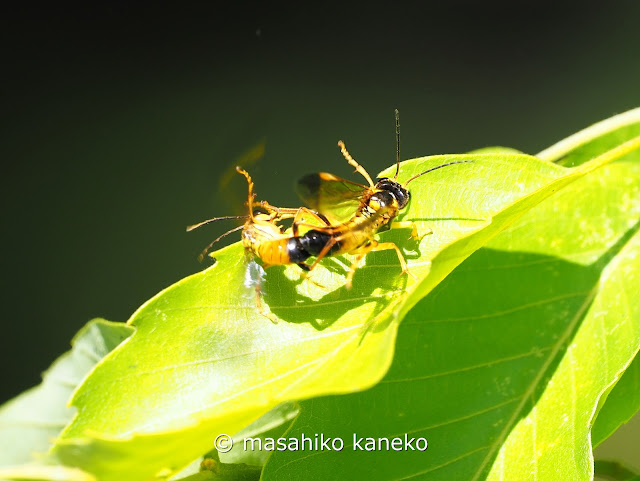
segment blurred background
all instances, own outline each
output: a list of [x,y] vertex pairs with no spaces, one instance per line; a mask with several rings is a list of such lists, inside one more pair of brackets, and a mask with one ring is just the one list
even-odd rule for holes
[[68,347],[73,334],[93,316],[124,322],[141,303],[163,288],[204,267],[196,256],[209,241],[236,224],[231,221],[186,234],[185,226],[210,217],[242,212],[247,183],[232,170],[239,163],[254,176],[258,195],[277,205],[299,205],[293,187],[295,179],[308,172],[324,170],[356,180],[335,144],[343,138],[353,156],[373,174],[395,162],[393,108],[401,110],[402,158],[465,151],[491,145],[506,145],[532,154],[589,124],[640,105],[640,2],[566,4],[530,2],[515,7],[508,2],[427,2],[418,10],[394,3],[383,8],[326,1],[311,7],[252,7],[245,5],[175,7],[89,4],[66,12],[60,7],[15,7],[3,14],[0,152],[2,160],[2,304],[4,308],[0,354],[0,402],[39,382],[41,371]]

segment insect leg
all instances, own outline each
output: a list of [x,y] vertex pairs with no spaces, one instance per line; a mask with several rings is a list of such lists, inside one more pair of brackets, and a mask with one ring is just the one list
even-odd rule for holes
[[[380,243],[373,239],[371,239],[370,243],[358,249],[357,254],[364,255],[370,252],[377,251],[393,249],[395,250],[399,260],[402,269],[402,273],[409,275],[415,279],[417,278],[408,268],[406,261],[401,251],[397,245],[392,242],[388,242]],[[350,273],[352,278],[353,274]]]
[[260,283],[256,283],[255,289],[256,295],[256,307],[259,313],[264,316],[268,318],[269,320],[275,324],[277,324],[279,321],[278,317],[269,310],[265,308],[265,307],[261,300],[262,296],[262,289]]
[[296,264],[303,270],[300,274],[300,278],[306,281],[310,282],[317,287],[322,289],[326,289],[326,286],[318,282],[312,278],[311,273],[310,266],[306,264],[302,263],[300,264]]
[[294,235],[297,235],[297,228],[296,224],[300,224],[306,216],[313,218],[320,222],[326,226],[330,226],[330,221],[322,214],[306,207],[290,208],[285,208],[273,206],[268,202],[263,200],[258,202],[253,202],[253,205],[262,209],[268,213],[270,222],[293,218],[293,223]]
[[256,308],[259,313],[269,319],[274,323],[278,323],[278,318],[266,307],[262,301],[263,291],[262,284],[264,280],[265,270],[270,265],[266,264],[259,265],[248,251],[245,251],[245,255],[248,260],[247,269],[245,275],[245,280],[244,285],[247,287],[253,286],[255,291],[255,296]]
[[252,202],[251,211],[255,206],[265,211],[268,216],[268,222],[272,222],[284,218],[289,218],[286,211],[290,210],[273,206],[266,201],[265,200],[257,202]]
[[375,240],[370,249],[370,251],[376,251],[392,249],[396,251],[398,258],[402,268],[402,273],[406,273],[415,279],[418,277],[409,271],[406,261],[400,249],[395,243],[391,242],[378,243]]
[[350,268],[349,272],[346,278],[346,282],[345,286],[348,291],[352,288],[352,281],[356,271],[361,261],[367,253],[361,253],[351,265]]
[[294,236],[298,235],[300,225],[314,228],[318,227],[305,221],[307,216],[317,220],[327,226],[331,225],[327,218],[323,215],[305,207],[300,207],[297,211],[292,224],[292,232]]
[[366,179],[372,189],[375,185],[368,173],[361,165],[357,163],[349,153],[346,148],[344,143],[341,139],[338,143],[338,147],[339,146],[343,155],[350,165],[354,167],[358,173],[359,173]]
[[249,216],[252,222],[254,221],[253,215],[254,197],[253,190],[254,184],[250,176],[247,171],[238,166],[237,165],[236,171],[243,175],[246,179],[248,183],[248,200],[247,204],[249,211]]
[[311,228],[318,231],[330,233],[334,231],[334,230],[333,226],[329,225],[323,226],[319,226],[315,224],[309,223],[310,222],[298,221],[300,222],[296,222],[297,227],[306,227]]
[[320,252],[317,256],[316,259],[309,269],[310,271],[314,269],[321,260],[328,254],[331,249],[338,241],[339,240],[335,237],[331,237],[327,243]]
[[399,221],[393,222],[390,226],[390,228],[404,228],[411,229],[411,233],[410,238],[414,239],[418,241],[422,240],[425,236],[433,233],[434,232],[430,229],[422,234],[418,234],[417,226],[414,222],[408,221]]

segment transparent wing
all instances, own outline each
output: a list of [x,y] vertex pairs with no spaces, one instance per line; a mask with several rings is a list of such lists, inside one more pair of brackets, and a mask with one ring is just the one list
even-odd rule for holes
[[363,195],[368,191],[368,187],[336,176],[332,174],[321,172],[322,173],[307,174],[298,181],[296,188],[298,195],[307,206],[325,215],[333,222],[344,222],[352,217],[360,206]]

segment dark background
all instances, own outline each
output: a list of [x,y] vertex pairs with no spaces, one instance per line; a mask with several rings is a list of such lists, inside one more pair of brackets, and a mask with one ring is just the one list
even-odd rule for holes
[[[2,325],[0,402],[39,382],[40,372],[68,347],[73,334],[93,316],[124,322],[139,305],[163,288],[204,267],[195,260],[201,248],[233,222],[186,234],[185,225],[213,216],[235,213],[245,199],[246,185],[235,173],[227,183],[223,174],[240,161],[253,173],[259,195],[277,205],[298,205],[292,183],[305,172],[326,170],[348,177],[352,174],[335,145],[342,138],[353,155],[373,174],[395,161],[393,108],[401,112],[403,158],[473,149],[490,145],[507,145],[532,153],[596,121],[640,105],[640,3],[628,1],[594,5],[539,3],[516,7],[492,2],[436,2],[417,10],[391,3],[384,8],[326,3],[313,8],[230,6],[158,7],[89,5],[79,9],[24,7],[3,13],[0,153],[2,161]],[[257,164],[241,157],[264,141],[266,154]]]

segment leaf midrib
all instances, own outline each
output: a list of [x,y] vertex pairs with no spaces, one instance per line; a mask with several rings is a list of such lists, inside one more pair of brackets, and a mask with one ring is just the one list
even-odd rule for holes
[[546,359],[522,396],[520,402],[495,439],[485,457],[478,467],[471,481],[477,481],[483,473],[488,464],[493,460],[496,453],[504,443],[516,422],[526,411],[526,404],[543,381],[544,377],[551,365],[563,346],[565,346],[570,337],[575,331],[576,327],[593,301],[599,289],[599,282],[594,287],[585,298],[573,317],[555,343]]

